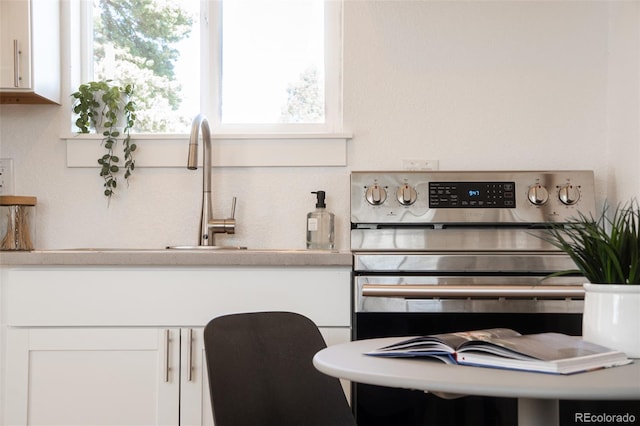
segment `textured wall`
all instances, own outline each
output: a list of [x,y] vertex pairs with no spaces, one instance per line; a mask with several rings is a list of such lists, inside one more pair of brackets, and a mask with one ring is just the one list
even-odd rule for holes
[[[238,196],[237,235],[221,237],[220,242],[259,248],[304,248],[306,212],[313,208],[312,190],[327,190],[329,208],[337,214],[337,248],[346,250],[349,245],[348,198],[350,170],[399,169],[403,158],[439,159],[441,169],[594,169],[597,176],[598,202],[640,194],[639,149],[640,12],[638,2],[525,2],[344,1],[344,128],[355,136],[349,143],[347,167],[317,168],[214,168],[215,216],[227,215],[232,195]],[[100,193],[100,180],[95,169],[70,169],[65,166],[66,146],[60,137],[69,119],[66,107],[4,105],[0,107],[0,156],[14,159],[16,193],[38,196],[38,248],[103,247],[158,248],[172,244],[194,244],[197,235],[201,174],[173,168],[137,168],[134,183],[107,207]]]

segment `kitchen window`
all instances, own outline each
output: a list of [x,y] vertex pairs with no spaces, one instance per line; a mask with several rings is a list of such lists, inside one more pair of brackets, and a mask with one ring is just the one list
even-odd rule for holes
[[93,43],[85,48],[83,80],[110,78],[123,83],[134,82],[138,100],[136,132],[160,135],[188,133],[192,117],[201,112],[206,114],[215,133],[234,134],[334,134],[342,131],[341,78],[342,29],[341,24],[342,2],[335,0],[230,0],[208,1],[186,0],[179,1],[157,0],[94,0],[84,15],[86,31]]

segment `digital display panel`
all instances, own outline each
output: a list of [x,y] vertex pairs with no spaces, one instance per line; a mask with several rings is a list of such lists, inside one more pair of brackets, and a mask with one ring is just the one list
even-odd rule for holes
[[429,208],[516,208],[515,193],[515,182],[429,182]]

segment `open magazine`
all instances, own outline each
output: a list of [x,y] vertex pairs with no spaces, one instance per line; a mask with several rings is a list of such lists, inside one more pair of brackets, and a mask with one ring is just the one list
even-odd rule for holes
[[531,371],[558,374],[569,374],[631,363],[624,353],[582,340],[580,337],[556,333],[547,333],[523,335],[513,330],[504,328],[491,329],[421,336],[407,339],[391,345],[365,353],[372,356],[393,357],[425,357],[436,358],[447,363]]

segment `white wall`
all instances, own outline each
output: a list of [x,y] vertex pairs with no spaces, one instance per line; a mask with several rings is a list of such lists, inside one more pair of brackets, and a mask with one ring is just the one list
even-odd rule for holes
[[[238,196],[236,236],[219,237],[221,242],[259,248],[304,248],[305,213],[313,208],[312,190],[327,190],[329,208],[337,214],[337,247],[346,250],[349,245],[349,174],[351,170],[398,169],[402,158],[439,159],[441,170],[474,169],[593,169],[596,173],[599,204],[607,198],[615,202],[640,195],[640,135],[640,2],[507,1],[501,2],[369,1],[346,0],[344,12],[344,128],[355,136],[349,143],[347,167],[317,168],[214,168],[214,214],[227,215],[232,195]],[[201,175],[182,168],[137,168],[131,187],[121,191],[108,208],[100,192],[101,182],[96,169],[66,168],[66,143],[60,139],[61,130],[68,121],[68,101],[64,107],[0,105],[0,156],[14,159],[16,194],[38,196],[37,248],[103,247],[159,248],[169,244],[195,244],[198,222]]]
[[640,86],[639,82],[640,78],[640,2],[635,1],[622,7],[612,7],[609,16],[609,42],[607,114],[608,137],[607,152],[607,192],[609,199],[625,201],[633,197],[640,198]]

